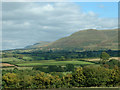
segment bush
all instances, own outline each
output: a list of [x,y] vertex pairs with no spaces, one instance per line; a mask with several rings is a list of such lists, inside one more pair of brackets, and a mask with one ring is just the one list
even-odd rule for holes
[[66,71],[74,71],[74,65],[72,64],[67,64],[66,67]]
[[6,88],[9,88],[7,87],[12,88],[19,88],[19,81],[20,81],[17,74],[13,73],[8,73],[6,74],[2,77],[4,84],[3,86]]
[[115,67],[113,66],[117,65],[119,68],[120,66],[120,61],[115,59],[112,59],[107,62],[105,63],[110,66],[108,67],[112,69],[113,68]]
[[[65,74],[62,72],[51,72],[51,74],[33,70],[18,70],[16,69],[7,71],[3,71],[3,75],[2,84],[3,88],[35,88],[33,89],[37,88],[41,89],[52,88],[63,88],[80,87],[98,87],[102,86],[107,87],[111,87],[120,86],[120,68],[117,66],[114,67],[114,69],[105,68],[100,66],[94,66],[88,65],[90,66],[80,67],[76,68],[73,72]],[[52,66],[53,69],[57,68],[55,67],[57,66]],[[8,72],[10,73],[7,73]]]

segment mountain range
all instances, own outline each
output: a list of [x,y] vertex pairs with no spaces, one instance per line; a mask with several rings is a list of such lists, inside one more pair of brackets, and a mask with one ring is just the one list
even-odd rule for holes
[[53,42],[40,42],[36,44],[29,46],[26,47],[28,48],[40,48],[45,49],[60,50],[94,50],[109,49],[115,50],[118,49],[118,29],[104,30],[89,29],[87,30],[83,30],[76,32],[71,35],[67,37],[62,38]]
[[48,41],[41,41],[32,45],[31,45],[24,47],[27,49],[31,49],[40,48],[48,46],[49,43],[52,43]]

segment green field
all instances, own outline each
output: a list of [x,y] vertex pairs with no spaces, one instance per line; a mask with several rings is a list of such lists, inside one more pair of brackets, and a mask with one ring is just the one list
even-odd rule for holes
[[24,61],[22,59],[18,59],[13,57],[8,57],[10,58],[2,58],[2,62],[13,62]]
[[63,61],[49,60],[41,60],[27,61],[22,60],[24,59],[19,59],[12,57],[8,57],[10,58],[3,58],[2,61],[5,62],[15,65],[17,65],[19,67],[20,66],[21,67],[25,67],[23,66],[28,67],[42,65],[62,65],[71,64],[78,65],[82,65],[95,64],[93,62],[81,61],[79,59],[79,61],[75,59],[72,59],[75,61]]
[[[33,67],[17,67],[18,70],[27,70],[25,69],[29,70],[32,70]],[[5,67],[7,68],[2,68],[2,70],[12,70],[16,67]]]
[[34,62],[30,62],[26,63],[28,62],[24,63],[17,64],[15,65],[22,66],[31,66],[44,65],[64,65],[68,64],[81,65],[90,64],[94,64],[94,63],[82,61],[56,61],[52,60],[48,60],[46,61],[42,62],[44,61]]

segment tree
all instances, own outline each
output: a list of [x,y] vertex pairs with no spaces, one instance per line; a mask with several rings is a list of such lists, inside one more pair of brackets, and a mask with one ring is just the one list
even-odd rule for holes
[[72,83],[74,79],[73,80],[72,74],[68,74],[62,77],[62,86],[65,88],[71,88],[73,84]]
[[77,67],[74,73],[72,73],[73,79],[72,78],[73,82],[73,85],[77,87],[80,87],[85,85],[85,83],[86,77],[84,76],[83,69],[82,67],[78,67],[78,69]]
[[62,56],[57,60],[61,61],[65,61],[65,57],[63,56]]
[[57,66],[55,65],[49,65],[48,67],[48,71],[51,72],[56,72],[57,70]]
[[12,73],[9,73],[5,74],[2,78],[5,83],[6,83],[4,86],[5,88],[9,87],[10,88],[18,88],[19,86],[19,81],[20,81],[17,75],[18,74]]
[[20,76],[22,75],[18,76],[22,78],[21,79],[20,86],[21,84],[22,88],[32,88],[33,82],[33,76],[27,75],[23,75],[22,77]]
[[100,59],[101,63],[105,64],[106,61],[109,60],[110,57],[108,53],[104,52],[102,52],[100,56],[101,61]]
[[59,75],[58,77],[57,75],[53,77],[51,74],[47,74],[43,72],[40,73],[35,75],[33,79],[34,84],[35,88],[43,89],[48,88],[60,88],[61,86],[61,82],[62,84],[60,77],[59,79]]
[[105,68],[100,66],[94,66],[88,65],[90,66],[86,66],[83,68],[83,72],[86,78],[85,82],[85,86],[87,87],[91,87],[94,86],[92,87],[99,86],[97,87],[104,86],[105,87],[107,83],[108,81],[109,83],[109,79],[110,75],[109,76],[110,69]]
[[74,65],[72,64],[67,64],[66,67],[66,71],[74,71]]
[[61,66],[53,65],[49,65],[48,68],[48,72],[64,72],[64,68]]

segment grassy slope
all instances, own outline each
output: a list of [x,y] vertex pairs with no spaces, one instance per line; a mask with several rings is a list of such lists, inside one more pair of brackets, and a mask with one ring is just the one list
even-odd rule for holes
[[52,43],[47,47],[50,48],[65,48],[63,49],[68,48],[82,48],[86,49],[90,48],[91,50],[103,48],[113,49],[117,49],[118,43],[118,33],[117,29],[111,30],[96,30],[90,29],[92,30],[86,30],[80,31],[75,33],[70,36],[63,38],[60,39]]
[[26,46],[25,48],[28,49],[40,48],[48,45],[50,42],[45,41],[41,41],[33,45]]

